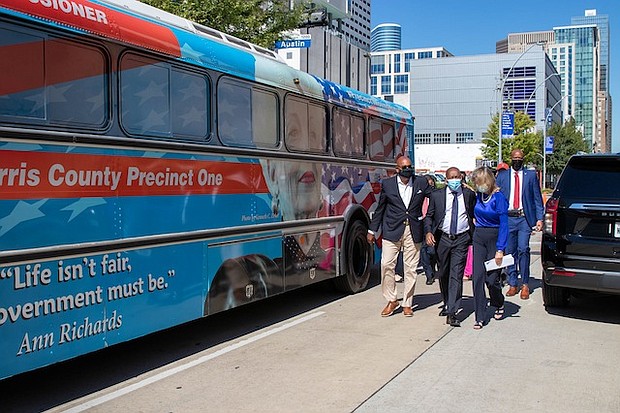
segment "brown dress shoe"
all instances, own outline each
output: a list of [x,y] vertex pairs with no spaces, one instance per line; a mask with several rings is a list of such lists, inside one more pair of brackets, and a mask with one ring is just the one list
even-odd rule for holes
[[400,305],[398,301],[390,301],[386,306],[381,313],[381,317],[386,317],[391,316],[394,312],[396,310],[400,307]]
[[403,315],[406,317],[411,317],[413,316],[413,312],[412,307],[403,307]]
[[509,297],[514,296],[518,293],[518,288],[515,286],[510,286],[510,287],[505,295]]
[[529,299],[530,294],[529,289],[529,288],[525,283],[522,287],[521,291],[520,296],[521,299],[525,300]]

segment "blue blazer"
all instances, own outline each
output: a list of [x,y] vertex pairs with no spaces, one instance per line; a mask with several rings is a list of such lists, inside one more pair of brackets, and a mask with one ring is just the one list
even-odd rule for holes
[[[429,196],[431,189],[426,178],[414,175],[409,179],[413,179],[412,197],[408,209],[404,204],[399,194],[397,179],[401,179],[397,174],[382,181],[382,185],[378,205],[373,214],[369,229],[376,234],[381,227],[383,238],[393,242],[397,242],[402,238],[405,228],[409,228],[413,239],[415,243],[421,243],[424,237],[423,231],[422,208],[424,198]],[[404,225],[406,221],[409,225]]]
[[[544,219],[544,209],[539,181],[537,176],[536,171],[523,169],[522,201],[522,206],[527,223],[530,227],[534,227],[537,221]],[[505,196],[508,201],[510,201],[510,195],[512,191],[511,184],[511,175],[515,171],[511,168],[507,170],[500,171],[497,177],[497,184],[501,191]],[[510,210],[513,205],[509,205]]]

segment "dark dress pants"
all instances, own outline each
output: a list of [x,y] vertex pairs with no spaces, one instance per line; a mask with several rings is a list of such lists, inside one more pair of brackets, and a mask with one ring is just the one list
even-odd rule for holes
[[486,312],[487,302],[485,288],[485,284],[489,291],[490,301],[490,305],[498,308],[504,305],[504,298],[501,287],[500,278],[501,268],[487,272],[485,267],[484,262],[495,258],[495,254],[497,250],[496,245],[499,229],[486,227],[476,227],[473,239],[473,274],[472,278],[474,295],[475,317],[476,321],[486,322]]
[[439,272],[440,287],[446,311],[450,315],[455,315],[461,306],[463,285],[463,275],[467,257],[468,246],[471,242],[471,238],[468,231],[459,235],[452,241],[446,234],[441,234],[436,250]]

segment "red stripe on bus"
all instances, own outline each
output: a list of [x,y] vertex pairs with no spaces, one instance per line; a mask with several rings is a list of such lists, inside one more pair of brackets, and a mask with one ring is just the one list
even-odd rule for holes
[[53,21],[57,23],[64,24],[106,37],[115,39],[161,52],[177,57],[181,57],[180,46],[176,37],[170,29],[144,20],[115,11],[101,5],[82,0],[4,0],[2,6],[10,9]]
[[123,196],[141,196],[269,193],[260,164],[254,163],[222,162],[159,158],[124,157],[104,155],[93,155],[62,153],[3,151],[0,155],[0,200],[23,199],[100,197]]

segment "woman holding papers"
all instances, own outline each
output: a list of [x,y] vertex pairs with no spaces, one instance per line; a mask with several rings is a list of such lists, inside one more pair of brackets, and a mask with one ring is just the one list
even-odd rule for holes
[[[508,234],[508,201],[496,185],[493,171],[488,166],[475,169],[472,175],[473,183],[477,192],[477,201],[474,209],[475,223],[475,229],[473,239],[473,285],[475,312],[475,320],[474,329],[480,330],[487,322],[486,312],[487,302],[485,290],[485,283],[489,291],[490,305],[496,308],[494,318],[498,320],[504,317],[504,297],[501,290],[500,275]],[[497,268],[489,271],[485,268],[485,261],[494,260]]]

